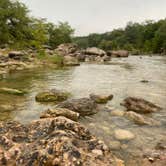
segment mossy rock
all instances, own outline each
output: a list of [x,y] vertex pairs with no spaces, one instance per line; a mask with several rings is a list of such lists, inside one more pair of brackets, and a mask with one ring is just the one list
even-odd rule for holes
[[58,90],[53,89],[53,90],[48,91],[39,93],[38,95],[37,93],[36,100],[36,101],[41,102],[58,102],[66,100],[70,95],[70,93],[66,92],[62,92]]
[[0,92],[1,94],[5,94],[18,95],[23,95],[27,92],[16,89],[8,88],[3,87],[5,88],[0,88]]
[[90,98],[96,102],[98,104],[105,104],[110,100],[112,100],[113,96],[114,95],[110,95],[106,96],[100,95],[90,94]]

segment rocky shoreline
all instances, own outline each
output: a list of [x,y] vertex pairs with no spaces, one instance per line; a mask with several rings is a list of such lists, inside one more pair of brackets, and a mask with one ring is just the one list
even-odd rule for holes
[[80,62],[89,62],[102,63],[111,61],[111,57],[128,57],[129,55],[128,51],[123,50],[106,52],[103,50],[94,47],[85,49],[86,50],[81,50],[76,46],[78,45],[67,43],[69,44],[63,44],[59,45],[56,49],[52,50],[51,48],[46,48],[48,47],[38,50],[31,50],[33,49],[18,51],[12,50],[7,48],[5,49],[0,49],[0,75],[16,71],[27,69],[31,69],[41,67],[47,67],[52,66],[50,67],[65,66],[75,66],[80,65]]

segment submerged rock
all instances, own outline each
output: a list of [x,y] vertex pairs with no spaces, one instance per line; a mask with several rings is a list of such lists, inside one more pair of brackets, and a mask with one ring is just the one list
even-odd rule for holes
[[115,138],[119,140],[130,140],[135,138],[135,135],[131,132],[127,130],[120,129],[116,129],[118,130],[115,130]]
[[124,106],[127,108],[127,111],[132,111],[140,113],[149,113],[156,112],[162,109],[158,106],[150,102],[140,98],[131,97],[127,97],[129,98],[126,98],[122,104]]
[[0,165],[8,165],[6,166],[14,165],[23,166],[48,165],[52,166],[59,165],[77,165],[102,166],[100,165],[109,166],[117,166],[120,160],[113,156],[108,147],[101,141],[92,136],[90,132],[80,124],[63,117],[59,117],[55,118],[49,118],[35,121],[28,125],[23,125],[16,122],[0,123]]
[[52,89],[52,90],[44,92],[42,92],[36,95],[36,101],[41,102],[58,102],[66,100],[70,95],[68,92],[63,92],[56,89]]
[[113,116],[124,116],[125,112],[126,111],[118,110],[113,110],[109,113]]
[[109,95],[105,96],[107,95],[103,96],[105,95],[100,95],[90,94],[90,98],[96,102],[96,103],[100,104],[104,104],[108,102],[108,101],[113,99],[113,95],[111,95],[113,94]]
[[125,117],[127,117],[127,118],[132,120],[137,124],[142,125],[146,125],[155,126],[160,125],[160,122],[158,122],[151,118],[144,116],[132,111],[127,112],[125,113]]
[[73,111],[78,113],[82,116],[86,116],[96,114],[98,112],[98,108],[96,103],[94,103],[96,102],[88,98],[81,98],[79,99],[71,99],[63,102],[57,105],[59,106],[56,107],[65,108],[66,108]]
[[26,92],[16,89],[15,89],[3,87],[4,88],[0,88],[0,93],[5,94],[19,95],[24,95],[25,93]]
[[79,115],[79,113],[74,112],[68,109],[62,108],[56,108],[54,109],[49,109],[43,113],[40,117],[41,118],[51,118],[56,117],[63,116],[74,121],[78,121]]

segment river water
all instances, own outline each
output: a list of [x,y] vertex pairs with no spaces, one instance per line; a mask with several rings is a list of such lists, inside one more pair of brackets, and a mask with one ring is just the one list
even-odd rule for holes
[[[132,122],[123,117],[111,116],[110,112],[104,111],[100,112],[95,115],[88,118],[81,119],[81,123],[88,127],[90,131],[101,139],[105,141],[108,146],[114,142],[117,146],[114,151],[116,154],[125,159],[139,156],[144,148],[153,148],[158,141],[166,135],[166,57],[156,56],[142,56],[142,58],[135,56],[130,56],[129,58],[115,59],[114,58],[110,64],[81,64],[81,66],[55,70],[51,69],[43,69],[27,70],[9,74],[0,79],[0,87],[6,87],[24,90],[28,92],[24,97],[0,94],[0,104],[3,105],[9,104],[17,107],[12,111],[0,111],[0,120],[16,120],[22,123],[28,123],[33,120],[38,119],[41,112],[49,108],[53,107],[53,105],[45,105],[35,102],[35,95],[39,92],[54,88],[71,92],[73,98],[88,97],[90,93],[103,94],[113,94],[115,98],[106,105],[118,110],[123,110],[125,109],[119,105],[126,97],[131,96],[140,97],[155,103],[163,108],[160,112],[149,115],[154,119],[161,122],[161,126],[157,127],[141,126],[136,125]],[[135,139],[128,141],[124,141],[118,142],[114,137],[114,133],[115,129],[125,129],[130,131],[136,135]],[[148,80],[148,83],[142,83],[141,80]]]

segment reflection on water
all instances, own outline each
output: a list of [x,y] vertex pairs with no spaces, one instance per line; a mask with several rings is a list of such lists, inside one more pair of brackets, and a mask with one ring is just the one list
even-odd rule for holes
[[[109,112],[103,111],[89,118],[83,119],[80,121],[85,124],[93,133],[105,141],[109,145],[111,141],[115,141],[114,134],[114,130],[117,128],[123,128],[131,131],[137,136],[134,140],[127,142],[120,142],[121,146],[120,147],[122,154],[127,157],[130,154],[136,155],[140,153],[145,146],[150,148],[154,146],[162,137],[166,135],[165,127],[166,127],[166,57],[143,57],[142,59],[138,57],[131,57],[123,59],[113,59],[111,63],[106,65],[88,64],[82,64],[81,66],[68,69],[55,70],[47,69],[27,71],[22,71],[18,73],[8,75],[3,79],[0,80],[0,87],[6,87],[15,88],[28,91],[27,95],[23,97],[18,97],[0,94],[0,105],[9,104],[16,105],[17,109],[11,112],[0,112],[0,120],[14,119],[24,123],[30,122],[32,120],[39,118],[40,113],[47,108],[52,107],[51,105],[43,105],[35,102],[35,95],[39,92],[49,89],[55,88],[71,92],[73,98],[86,97],[91,93],[104,94],[113,94],[114,98],[108,105],[117,109],[122,109],[120,103],[125,97],[132,96],[141,97],[157,104],[164,108],[159,113],[155,113],[151,116],[163,124],[159,127],[146,127],[148,126],[141,127],[134,124],[130,121],[122,117],[112,117]],[[140,80],[148,80],[148,83],[141,83]]]

